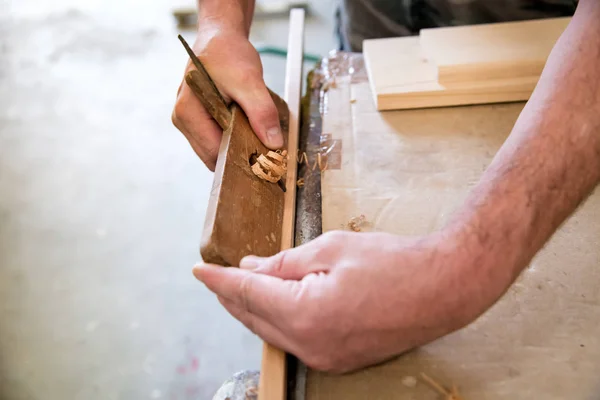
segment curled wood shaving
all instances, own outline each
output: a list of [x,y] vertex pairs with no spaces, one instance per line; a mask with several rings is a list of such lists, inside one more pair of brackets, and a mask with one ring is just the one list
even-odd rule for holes
[[355,232],[359,232],[361,231],[361,227],[365,224],[366,220],[366,216],[361,214],[360,216],[351,218],[347,224],[350,229]]
[[323,164],[321,153],[317,153],[317,158],[314,163],[312,167],[313,172],[316,168],[318,166],[321,172],[327,169],[328,165],[328,162],[325,162],[325,164]]
[[258,389],[255,387],[249,387],[245,392],[245,396],[246,400],[256,400],[258,395]]
[[308,157],[306,153],[307,152],[300,152],[300,150],[298,150],[298,155],[297,160],[298,158],[298,164],[300,164],[304,161],[306,165],[309,169]]
[[287,151],[283,150],[282,152],[276,152],[270,151],[265,155],[261,154],[256,161],[251,167],[252,172],[258,177],[264,180],[274,183],[278,182],[287,170]]
[[299,187],[303,187],[305,185],[305,181],[304,178],[301,178],[297,180],[297,186]]
[[321,153],[317,153],[317,158],[312,166],[312,169],[309,163],[308,157],[306,152],[302,152],[298,150],[297,160],[298,164],[305,163],[307,168],[311,169],[314,171],[317,167],[318,166],[320,171],[322,171],[326,170],[328,166],[328,162],[323,163],[323,159],[324,155]]
[[269,172],[276,176],[280,177],[284,174],[286,170],[282,162],[274,162],[269,159],[264,155],[260,155],[257,160],[258,163],[264,170]]
[[320,171],[323,171],[328,168],[327,167],[328,164],[327,161],[323,167],[321,153],[318,153],[317,155],[317,159]]
[[437,391],[444,396],[444,400],[463,400],[463,399],[458,392],[456,385],[452,384],[452,389],[453,390],[449,391],[436,381],[424,373],[421,373],[421,378],[433,388]]

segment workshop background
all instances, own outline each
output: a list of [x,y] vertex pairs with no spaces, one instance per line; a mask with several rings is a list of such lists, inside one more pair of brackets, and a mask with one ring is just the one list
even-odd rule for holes
[[[226,313],[212,294],[193,278],[190,270],[199,257],[198,248],[212,177],[171,122],[171,110],[188,56],[177,39],[177,22],[172,13],[175,8],[195,5],[192,1],[153,0],[0,0],[0,400],[59,399],[210,399],[222,382],[239,370],[260,368],[261,341]],[[334,0],[313,0],[306,21],[306,52],[323,56],[336,46],[333,22]],[[250,36],[255,45],[286,47],[287,41],[287,16],[258,18]],[[283,90],[285,59],[279,55],[263,55],[266,83],[277,93]],[[193,42],[194,30],[185,30],[184,37]]]

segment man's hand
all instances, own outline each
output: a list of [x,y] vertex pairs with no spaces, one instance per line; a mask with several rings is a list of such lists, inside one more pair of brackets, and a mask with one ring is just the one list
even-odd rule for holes
[[[214,20],[208,19],[200,22],[200,27],[193,49],[201,60],[227,102],[233,100],[240,105],[247,115],[253,129],[262,142],[271,149],[281,148],[283,143],[277,110],[264,83],[260,57],[248,39],[245,26],[227,24]],[[194,150],[210,170],[214,170],[222,135],[222,130],[195,96],[186,83],[181,83],[172,116],[173,124],[184,134]],[[195,67],[189,61],[185,73]]]
[[343,372],[382,361],[455,330],[472,321],[501,295],[510,283],[509,279],[482,283],[488,276],[472,263],[467,247],[438,235],[419,238],[404,238],[384,233],[364,233],[330,232],[305,245],[286,251],[269,258],[245,257],[241,263],[241,269],[203,265],[195,266],[194,275],[219,296],[220,301],[229,312],[264,340],[295,355],[312,368],[336,372]]

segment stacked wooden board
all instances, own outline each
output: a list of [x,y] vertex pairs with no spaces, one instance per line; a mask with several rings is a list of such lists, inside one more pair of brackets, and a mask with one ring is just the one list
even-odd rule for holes
[[419,37],[410,37],[366,40],[363,45],[364,58],[374,99],[378,110],[425,108],[447,106],[522,101],[527,100],[535,87],[552,48],[570,21],[568,17],[516,22],[427,29],[421,31]]

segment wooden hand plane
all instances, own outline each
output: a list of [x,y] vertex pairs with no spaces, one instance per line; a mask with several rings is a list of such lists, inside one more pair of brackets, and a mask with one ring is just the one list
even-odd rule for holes
[[[213,183],[210,195],[200,249],[200,253],[204,262],[226,266],[238,266],[241,259],[247,255],[272,256],[281,250],[281,234],[284,206],[285,176],[277,184],[261,179],[252,172],[251,167],[256,157],[269,152],[255,134],[244,111],[235,103],[227,105],[202,63],[180,35],[181,40],[196,69],[188,72],[184,80],[224,131],[218,154]],[[271,96],[278,110],[282,132],[284,137],[284,148],[288,148],[289,116],[289,108],[285,101],[270,90]]]

